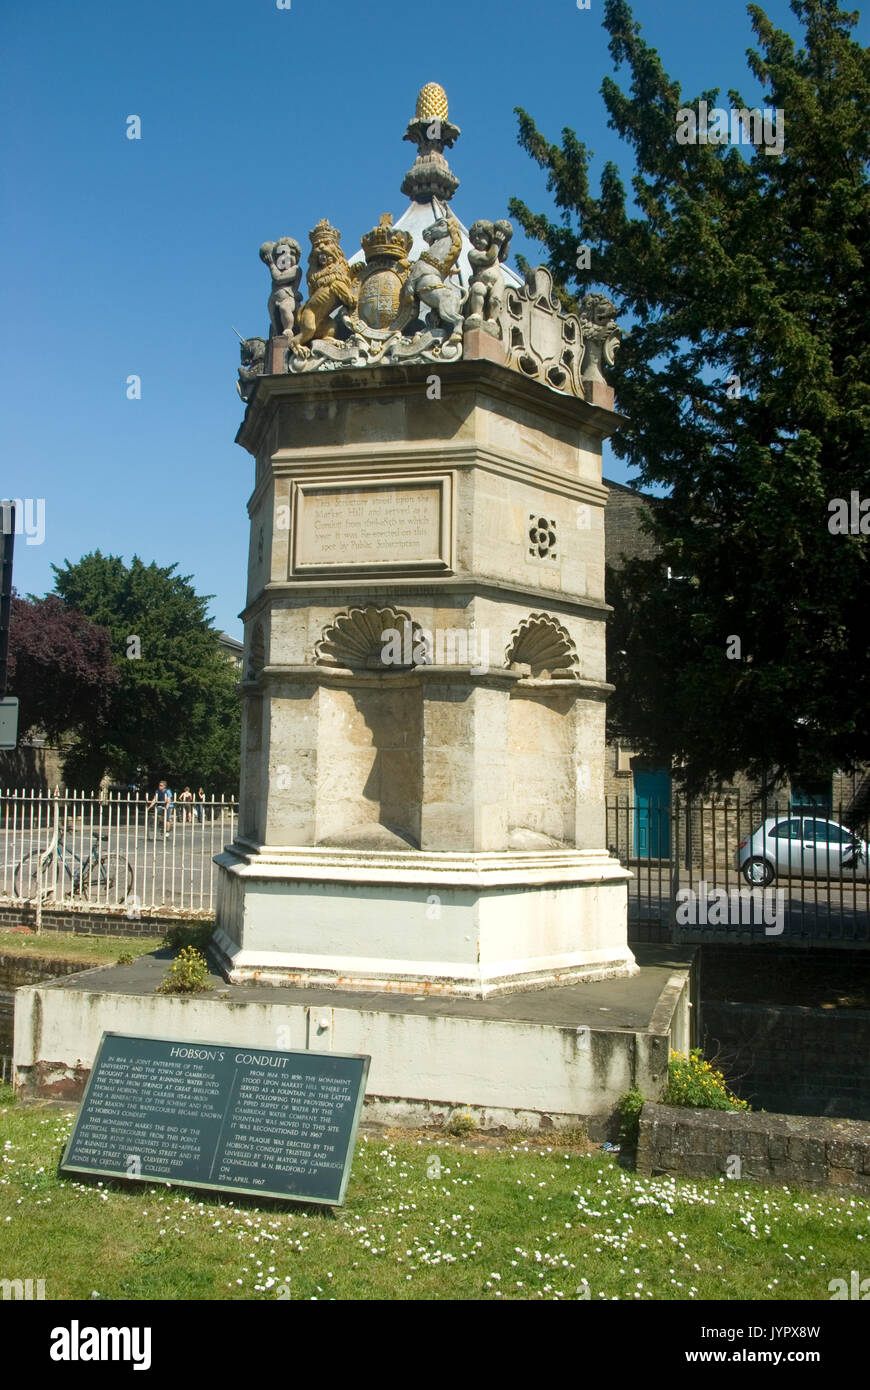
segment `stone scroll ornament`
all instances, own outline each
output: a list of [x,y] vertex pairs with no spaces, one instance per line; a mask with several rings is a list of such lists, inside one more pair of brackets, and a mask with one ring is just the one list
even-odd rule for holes
[[508,289],[505,299],[505,315],[507,364],[525,375],[543,382],[557,390],[582,398],[584,394],[582,379],[583,347],[583,327],[578,315],[563,313],[555,292],[551,273],[544,266],[528,271],[525,285],[520,289]]

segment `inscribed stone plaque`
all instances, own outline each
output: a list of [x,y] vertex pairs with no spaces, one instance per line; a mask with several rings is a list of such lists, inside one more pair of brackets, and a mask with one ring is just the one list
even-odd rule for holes
[[387,481],[365,479],[349,483],[297,483],[294,490],[293,572],[348,570],[358,571],[451,568],[451,479],[447,475],[423,478],[392,478]]
[[367,1056],[275,1050],[223,1044],[196,1043],[104,1033],[61,1165],[62,1171],[175,1183],[197,1187],[338,1205],[344,1202],[370,1060]]

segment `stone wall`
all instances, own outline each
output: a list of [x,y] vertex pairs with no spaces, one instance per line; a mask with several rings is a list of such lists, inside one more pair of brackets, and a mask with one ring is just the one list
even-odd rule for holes
[[642,1109],[636,1171],[649,1177],[662,1174],[690,1177],[726,1177],[812,1186],[839,1186],[870,1194],[870,1122],[762,1113],[736,1113],[678,1108],[647,1102]]
[[87,961],[79,961],[41,956],[23,956],[4,952],[0,954],[0,989],[7,990],[14,989],[22,985],[32,984],[93,968],[99,962]]

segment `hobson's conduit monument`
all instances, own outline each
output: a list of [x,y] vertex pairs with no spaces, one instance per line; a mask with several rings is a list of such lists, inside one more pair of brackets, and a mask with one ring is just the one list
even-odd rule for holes
[[601,366],[619,341],[610,303],[591,295],[580,316],[560,311],[547,270],[537,269],[524,284],[505,264],[513,229],[507,220],[477,219],[467,231],[449,206],[458,185],[444,154],[459,136],[441,86],[424,86],[405,134],[419,152],[401,187],[411,202],[397,222],[386,212],[353,251],[326,220],[312,228],[304,299],[298,239],[284,235],[259,250],[272,275],[269,339],[244,345],[240,387],[248,408],[237,439],[255,458],[247,600],[240,836],[222,857],[217,942],[230,978],[485,997],[521,987],[626,974],[635,968],[626,943],[626,872],[604,849],[603,770],[605,700],[604,509],[600,445],[615,421]]
[[[605,375],[620,341],[614,306],[603,294],[588,294],[576,313],[564,312],[545,267],[521,277],[508,265],[513,226],[484,206],[466,228],[451,207],[459,185],[446,156],[461,135],[439,84],[423,86],[404,137],[417,151],[401,185],[406,209],[354,234],[320,219],[309,232],[277,221],[258,253],[269,275],[268,331],[242,342],[238,389],[246,410],[236,440],[254,458],[242,681],[243,745],[238,833],[222,853],[213,953],[224,987],[188,1000],[159,995],[138,965],[108,989],[109,971],[21,993],[19,1077],[39,1089],[87,1073],[103,1031],[370,1055],[367,1108],[394,1121],[466,1107],[491,1122],[565,1124],[610,1113],[619,1094],[634,1084],[651,1093],[665,1076],[669,1046],[687,1046],[687,973],[657,961],[639,968],[627,943],[627,870],[606,850],[603,776],[607,685],[603,441],[620,423]],[[81,1008],[80,991],[100,995]]]

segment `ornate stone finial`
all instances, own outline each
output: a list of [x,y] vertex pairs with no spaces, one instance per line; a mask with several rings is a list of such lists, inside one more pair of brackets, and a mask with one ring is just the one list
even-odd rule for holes
[[430,120],[435,119],[446,121],[448,117],[448,102],[446,92],[440,84],[433,82],[425,84],[420,90],[417,97],[415,114],[417,118]]
[[446,93],[438,83],[430,82],[422,87],[417,98],[415,116],[409,123],[403,138],[417,144],[418,156],[413,166],[406,174],[400,190],[415,201],[428,202],[435,198],[446,202],[452,197],[459,185],[459,181],[450,169],[443,151],[454,144],[460,133],[459,128],[448,120],[448,105]]

